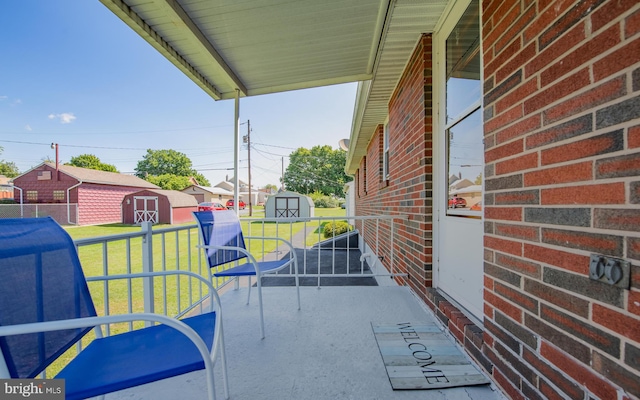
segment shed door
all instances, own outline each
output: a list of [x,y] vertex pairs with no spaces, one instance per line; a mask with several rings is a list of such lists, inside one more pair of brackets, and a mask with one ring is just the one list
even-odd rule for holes
[[275,208],[275,217],[282,217],[286,218],[293,217],[300,217],[300,197],[276,197]]
[[134,223],[137,224],[144,222],[158,223],[158,197],[146,196],[134,196],[133,200],[134,202]]
[[483,245],[482,188],[484,164],[483,126],[481,105],[482,96],[480,61],[479,0],[457,2],[443,29],[437,36],[437,55],[439,63],[438,82],[443,82],[438,96],[440,113],[438,133],[438,189],[437,276],[436,283],[438,288],[481,321],[483,312]]

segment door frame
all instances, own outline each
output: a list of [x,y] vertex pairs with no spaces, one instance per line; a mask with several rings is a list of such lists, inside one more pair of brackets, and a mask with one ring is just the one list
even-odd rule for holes
[[[434,157],[433,164],[434,197],[433,202],[434,209],[433,220],[434,237],[433,250],[433,285],[443,295],[457,307],[478,326],[482,326],[483,305],[479,305],[475,313],[463,305],[440,288],[441,274],[440,270],[441,266],[440,260],[443,253],[443,229],[444,223],[443,219],[446,215],[448,206],[447,197],[441,194],[448,193],[449,186],[447,174],[447,161],[445,132],[447,128],[446,117],[446,40],[460,19],[472,0],[459,0],[449,3],[434,31],[433,40],[433,105],[433,153]],[[480,76],[481,88],[484,80],[482,45],[482,40],[480,46]],[[482,38],[482,4],[480,0],[480,37]],[[468,221],[470,223],[479,223],[484,227],[484,213],[480,220]],[[484,262],[483,257],[479,262],[481,269]],[[484,194],[484,172],[482,185]],[[482,288],[485,284],[481,282]]]

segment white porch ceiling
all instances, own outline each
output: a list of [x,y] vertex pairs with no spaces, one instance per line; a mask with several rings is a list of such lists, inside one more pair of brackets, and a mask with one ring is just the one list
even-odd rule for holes
[[352,129],[347,170],[354,172],[377,125],[384,122],[387,114],[387,103],[421,33],[433,32],[447,5],[448,0],[100,0],[106,6],[213,98],[217,100],[235,98],[237,88],[241,97],[273,93],[356,81],[360,82]]

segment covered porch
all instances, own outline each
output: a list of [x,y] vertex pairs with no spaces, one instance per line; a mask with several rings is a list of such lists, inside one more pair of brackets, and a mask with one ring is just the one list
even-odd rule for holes
[[[230,398],[236,400],[277,399],[281,400],[334,399],[463,399],[491,400],[505,398],[491,385],[487,385],[429,390],[392,390],[372,329],[372,324],[425,323],[439,321],[407,287],[393,285],[389,286],[345,286],[301,287],[302,310],[297,311],[295,301],[295,287],[267,287],[263,290],[266,338],[260,341],[257,304],[246,305],[246,288],[226,291],[221,297],[230,386]],[[108,395],[106,399],[198,399],[206,397],[205,377],[201,371]],[[216,389],[218,398],[223,398],[221,368],[216,364]],[[381,284],[391,279],[383,276]]]

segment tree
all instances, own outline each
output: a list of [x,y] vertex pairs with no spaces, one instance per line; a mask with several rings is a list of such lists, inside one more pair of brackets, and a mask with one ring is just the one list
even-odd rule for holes
[[273,184],[267,184],[264,186],[264,190],[268,192],[276,192],[278,189],[279,188],[275,185]]
[[163,189],[172,190],[181,190],[187,187],[191,184],[189,177],[183,176],[179,176],[171,174],[163,174],[158,176],[152,175],[147,176],[147,181],[156,185]]
[[142,160],[138,162],[135,170],[137,176],[155,184],[165,189],[181,190],[190,185],[189,178],[194,177],[200,185],[206,186],[210,185],[209,181],[201,174],[192,168],[192,162],[185,154],[174,150],[156,150],[148,149]]
[[[20,172],[17,166],[14,162],[4,161],[6,160],[0,160],[0,175],[4,175],[8,178],[12,178],[17,176],[21,173]],[[0,153],[1,155],[4,149],[0,146]]]
[[117,168],[113,165],[104,163],[96,156],[92,154],[84,154],[71,158],[69,163],[64,164],[78,167],[104,171],[111,172],[118,172]]
[[322,146],[315,146],[310,150],[301,147],[290,154],[290,162],[284,174],[284,182],[288,190],[299,192],[305,194],[309,194],[317,191],[326,195],[342,197],[344,194],[344,184],[352,180],[344,171],[346,163],[346,152],[342,150],[334,150],[328,145]]

